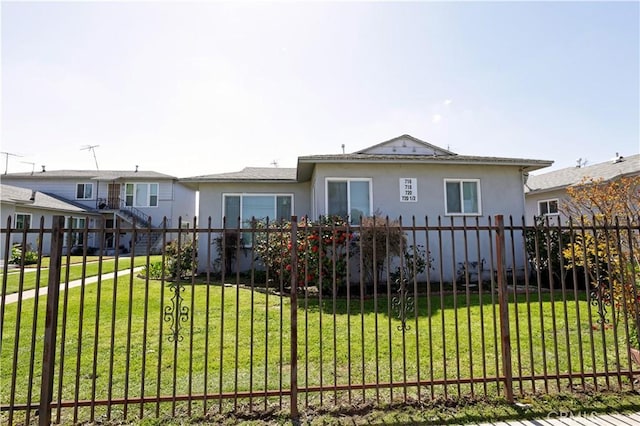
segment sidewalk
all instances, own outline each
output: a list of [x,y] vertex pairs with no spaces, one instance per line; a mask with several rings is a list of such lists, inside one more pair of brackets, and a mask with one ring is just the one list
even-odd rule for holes
[[504,422],[486,423],[478,424],[478,426],[613,426],[633,426],[640,425],[640,413],[620,414],[603,414],[591,415],[587,413],[576,413],[557,411],[559,412],[551,412],[547,418],[535,420],[520,420]]
[[[60,283],[60,291],[64,291],[67,288],[72,288],[81,286],[83,281],[82,279],[77,279],[79,280],[70,281],[67,287],[66,283]],[[22,301],[35,297],[36,291],[35,289],[22,291]],[[6,296],[5,301],[6,304],[14,303],[18,301],[19,293],[11,293]],[[99,276],[95,275],[84,279],[85,285],[92,284],[98,282]],[[114,272],[101,275],[101,280],[115,279],[115,272]],[[118,277],[122,276],[129,275],[131,271],[130,269],[118,271],[117,275]],[[46,286],[39,289],[39,296],[46,295],[49,289]],[[134,273],[143,269],[143,267],[137,267],[133,269]]]

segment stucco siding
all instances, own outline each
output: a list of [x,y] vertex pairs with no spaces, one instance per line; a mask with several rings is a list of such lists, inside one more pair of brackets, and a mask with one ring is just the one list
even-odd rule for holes
[[196,207],[196,191],[193,190],[179,183],[174,183],[173,188],[172,210],[171,215],[175,224],[181,217],[183,222],[187,222],[191,225],[193,225],[193,219],[197,216]]
[[[15,206],[10,203],[4,203],[4,202],[0,204],[0,218],[2,222],[0,226],[3,230],[6,228],[9,218],[11,218],[12,227],[14,222]],[[5,233],[0,233],[0,250],[4,252],[6,245],[6,239],[7,237]],[[13,237],[9,237],[9,244],[12,245],[13,243]],[[4,260],[4,256],[0,255],[1,260]]]
[[[391,164],[386,167],[381,165],[374,167],[364,165],[318,164],[312,180],[315,193],[313,201],[316,216],[326,215],[326,192],[325,179],[330,178],[370,178],[372,182],[372,196],[373,212],[379,211],[383,215],[395,218],[402,216],[406,221],[415,216],[418,223],[424,223],[425,216],[435,220],[439,216],[446,217],[444,179],[480,179],[481,211],[479,216],[485,217],[500,214],[520,218],[525,214],[521,171],[516,167],[471,166],[457,167],[434,165]],[[417,202],[402,202],[400,198],[400,178],[415,178],[417,183]]]
[[[465,222],[471,230],[478,219],[480,225],[486,227],[495,215],[503,215],[507,222],[512,215],[515,223],[520,224],[525,212],[521,170],[517,167],[477,165],[462,166],[403,164],[330,164],[317,164],[309,182],[293,184],[243,183],[200,183],[200,228],[205,227],[209,216],[214,229],[222,226],[222,202],[224,193],[294,193],[294,214],[299,216],[310,215],[314,220],[326,214],[326,178],[358,178],[371,179],[371,213],[377,212],[392,219],[402,217],[404,226],[412,226],[414,216],[416,226],[423,226],[428,221],[429,226],[438,226],[438,218],[443,227],[453,225],[459,227]],[[488,274],[492,260],[492,235],[486,231],[482,232],[477,240],[475,232],[469,231],[466,248],[464,244],[465,239],[461,232],[441,232],[431,230],[416,232],[416,241],[409,241],[428,249],[431,257],[442,273],[441,277],[432,269],[430,280],[453,281],[465,261],[484,263]],[[466,216],[446,215],[445,200],[445,179],[478,180],[480,185],[481,209],[480,214]],[[415,178],[417,202],[401,202],[400,178]],[[511,259],[511,250],[507,250],[507,263],[521,271],[524,267],[524,259],[519,249],[515,259]],[[240,258],[240,269],[247,268],[250,259]],[[205,254],[207,248],[201,238],[199,251]],[[518,236],[514,236],[517,246],[522,248],[522,239]],[[360,276],[355,271],[352,277]],[[426,279],[426,273],[419,278]]]
[[253,183],[225,183],[213,184],[201,183],[199,189],[199,205],[200,227],[206,229],[209,218],[211,218],[211,226],[215,228],[222,228],[223,208],[223,194],[293,194],[293,214],[300,217],[311,214],[310,209],[309,187],[308,183]]
[[[565,189],[555,189],[557,190],[547,191],[531,194],[526,194],[525,204],[526,206],[526,225],[533,225],[535,222],[535,217],[539,215],[539,209],[538,204],[540,201],[551,200],[558,200],[558,207],[561,212],[564,204],[568,201],[568,197]],[[566,219],[566,216],[562,216],[563,220]]]
[[[30,221],[30,230],[27,234],[26,238],[26,242],[30,250],[37,251],[41,239],[42,249],[42,254],[46,256],[50,255],[51,243],[51,230],[53,222],[53,216],[61,215],[67,218],[71,217],[84,218],[88,219],[88,229],[98,227],[98,216],[88,216],[80,212],[76,213],[62,212],[55,210],[36,208],[31,208],[28,206],[17,206],[5,209],[8,205],[2,203],[3,229],[6,225],[6,220],[9,214],[12,216],[12,230],[9,245],[22,244],[23,240],[23,232],[20,230],[13,230],[15,214],[17,213],[31,216]],[[90,231],[87,236],[87,247],[98,247],[100,243],[99,238],[96,234]],[[63,242],[63,253],[68,248],[67,233]],[[2,247],[3,253],[5,246],[5,234],[2,234]],[[40,227],[48,232],[39,233]],[[65,227],[67,226],[65,219]]]
[[[439,219],[442,226],[462,226],[465,222],[471,229],[478,220],[482,227],[494,222],[496,215],[503,215],[506,222],[512,216],[515,224],[521,224],[525,211],[522,181],[522,174],[518,167],[490,166],[468,166],[393,164],[376,166],[351,164],[317,164],[312,180],[315,193],[313,200],[316,217],[326,214],[326,192],[325,179],[330,178],[371,178],[373,214],[377,212],[392,219],[402,218],[402,226],[423,226],[428,222],[428,226],[437,226]],[[442,277],[432,270],[430,279],[450,282],[456,279],[456,275],[465,262],[484,262],[488,274],[492,257],[492,237],[485,231],[476,239],[476,233],[470,232],[466,249],[462,232],[455,232],[453,239],[450,232],[439,233],[432,231],[416,233],[416,240],[408,243],[429,247],[430,254],[435,264],[442,265]],[[481,210],[479,215],[447,215],[445,204],[445,179],[478,179],[480,186]],[[400,195],[400,178],[415,178],[417,185],[417,202],[402,202]],[[523,270],[525,260],[521,250],[515,250],[516,256],[511,259],[511,250],[507,251],[508,265],[514,265],[517,272]],[[520,247],[522,243],[521,236],[515,236],[515,242]],[[426,273],[419,278],[426,279]]]
[[[198,228],[203,229],[208,228],[209,222],[212,229],[220,229],[223,225],[223,194],[293,194],[293,210],[292,214],[301,217],[310,214],[309,183],[251,183],[217,183],[213,184],[203,183],[199,184],[199,209]],[[201,258],[199,262],[199,270],[203,271],[209,268],[213,268],[216,260],[216,247],[208,247],[208,239],[204,234],[199,238],[198,247],[199,253],[211,253],[211,259]],[[251,261],[248,254],[243,252],[238,260],[240,269],[244,270],[250,267]]]

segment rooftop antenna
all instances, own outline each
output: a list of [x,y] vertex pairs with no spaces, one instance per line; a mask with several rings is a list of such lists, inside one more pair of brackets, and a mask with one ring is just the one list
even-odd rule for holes
[[270,164],[276,168],[278,167],[278,162],[275,160],[273,160]]
[[9,156],[22,157],[22,156],[17,154],[6,152],[0,152],[1,154],[5,155],[5,169],[4,174],[6,175],[8,172],[8,162]]
[[21,163],[28,164],[32,165],[32,170],[31,175],[35,174],[34,173],[35,163],[33,162],[22,161]]
[[94,159],[96,167],[96,170],[99,170],[98,165],[98,164],[95,152],[95,148],[100,146],[98,145],[87,145],[83,147],[82,146],[81,150],[88,150],[92,152]]

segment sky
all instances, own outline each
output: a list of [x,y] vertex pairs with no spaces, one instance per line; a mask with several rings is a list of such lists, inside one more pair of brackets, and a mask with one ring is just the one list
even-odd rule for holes
[[364,2],[281,1],[277,2],[1,2],[1,97],[0,166],[5,173],[51,170],[151,170],[182,178],[236,171],[246,167],[295,167],[298,156],[357,151],[406,133],[459,154],[551,160],[555,165],[542,171],[575,166],[578,159],[593,164],[640,152],[640,2]]

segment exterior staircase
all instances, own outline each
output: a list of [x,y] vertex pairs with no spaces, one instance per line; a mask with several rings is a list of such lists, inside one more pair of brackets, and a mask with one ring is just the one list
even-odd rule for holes
[[122,207],[114,213],[121,219],[132,225],[137,229],[141,230],[141,232],[137,234],[133,255],[159,254],[162,250],[162,233],[160,230],[154,231],[155,228],[152,227],[149,233],[149,226],[151,219],[149,216],[132,207]]

